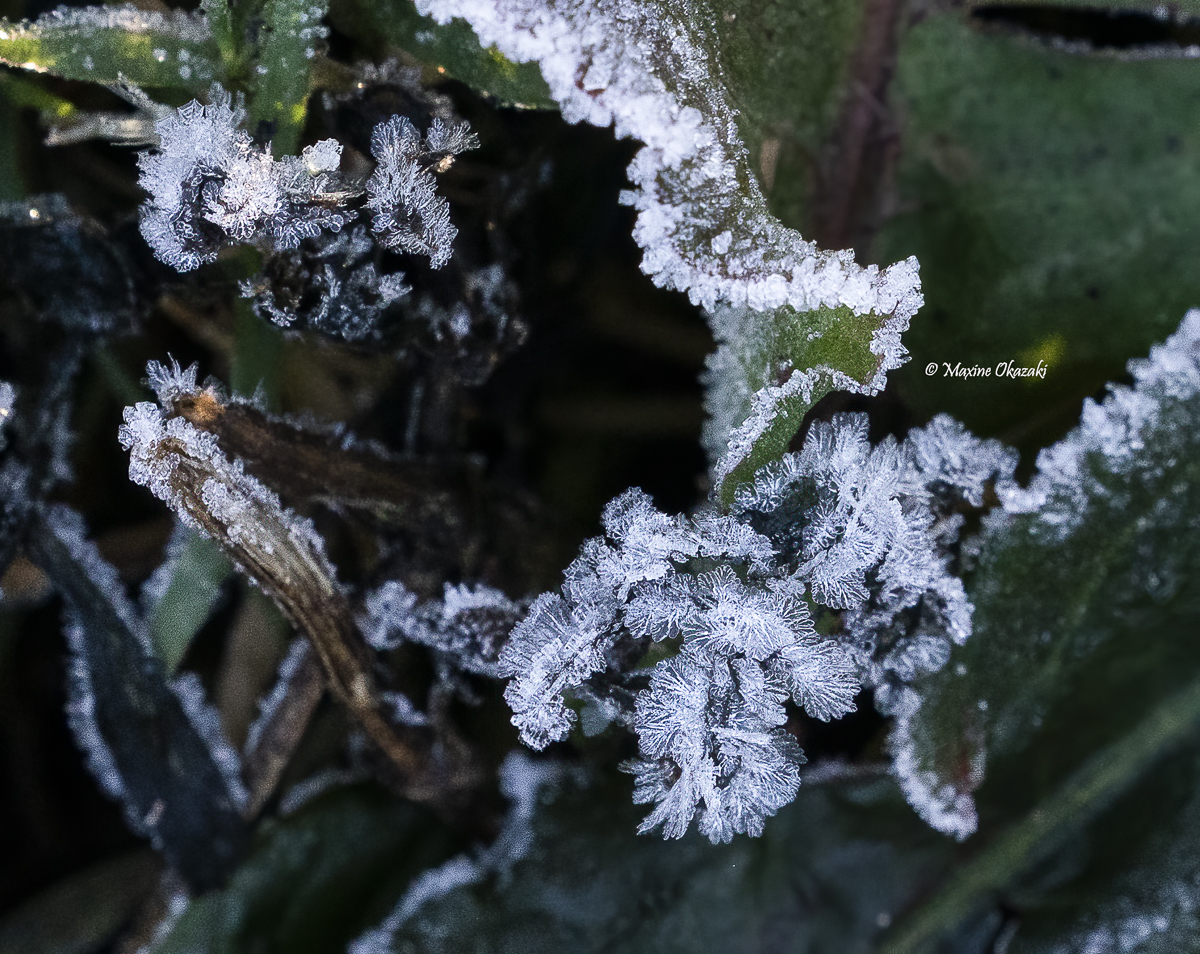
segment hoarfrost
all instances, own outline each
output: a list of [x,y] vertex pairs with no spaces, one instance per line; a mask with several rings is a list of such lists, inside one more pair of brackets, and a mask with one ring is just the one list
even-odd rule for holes
[[566,120],[615,127],[616,135],[644,142],[627,172],[634,187],[622,199],[640,211],[633,235],[645,251],[642,267],[660,285],[686,291],[693,301],[711,310],[719,301],[763,311],[789,305],[798,311],[846,305],[857,314],[871,312],[892,317],[892,330],[902,331],[920,303],[914,258],[884,271],[856,266],[850,252],[823,253],[771,216],[736,129],[736,110],[727,98],[715,55],[716,41],[683,2],[632,4],[570,0],[548,3],[525,0],[418,0],[418,10],[444,24],[459,16],[471,24],[484,46],[493,45],[515,62],[536,61]]
[[338,232],[353,216],[339,205],[350,196],[330,159],[341,147],[331,139],[315,145],[305,157],[288,157],[277,161],[241,127],[247,115],[240,101],[235,102],[220,86],[214,85],[207,105],[194,100],[155,123],[158,148],[139,155],[140,185],[152,196],[141,209],[141,232],[159,259],[180,271],[189,271],[214,260],[223,243],[261,241],[276,249],[289,249],[327,229]]
[[395,115],[374,128],[370,150],[379,164],[366,185],[368,195],[367,206],[374,214],[372,227],[385,247],[399,251],[421,253],[429,256],[432,267],[439,268],[449,260],[457,231],[450,222],[448,202],[437,194],[431,167],[441,169],[460,152],[477,147],[478,141],[466,124],[447,125],[435,118],[423,141],[420,133],[407,118]]
[[[567,692],[589,700],[610,718],[629,706],[642,756],[625,766],[636,776],[636,801],[656,803],[642,830],[661,828],[667,837],[680,837],[693,822],[713,841],[727,841],[737,832],[760,833],[763,819],[791,800],[798,784],[799,748],[783,730],[784,701],[791,697],[817,718],[828,719],[850,712],[858,685],[851,658],[833,642],[817,635],[806,604],[804,586],[769,578],[776,556],[768,539],[730,517],[707,513],[695,519],[662,515],[641,490],[630,490],[607,506],[602,520],[608,537],[589,540],[566,573],[562,594],[542,594],[515,630],[501,655],[501,674],[511,678],[505,694],[524,742],[538,749],[566,736],[576,715],[564,704]],[[655,640],[682,639],[681,653],[657,664],[645,683],[645,670],[623,671]]]
[[492,677],[498,676],[500,646],[508,631],[521,614],[522,607],[500,591],[488,586],[445,585],[443,599],[419,603],[417,597],[397,581],[388,581],[368,596],[360,622],[360,627],[367,641],[377,649],[390,649],[406,641],[427,646],[436,651],[441,666]]

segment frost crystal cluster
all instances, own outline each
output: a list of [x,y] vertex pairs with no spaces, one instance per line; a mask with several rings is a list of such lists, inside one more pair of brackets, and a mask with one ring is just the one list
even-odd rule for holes
[[[365,187],[339,174],[342,146],[335,140],[324,140],[306,148],[301,155],[276,160],[244,130],[245,110],[217,85],[213,87],[210,105],[193,101],[157,122],[158,149],[140,155],[141,185],[152,197],[142,207],[141,231],[159,259],[184,272],[214,260],[223,244],[251,242],[272,250],[296,249],[304,239],[315,239],[327,231],[338,232],[357,215],[349,203],[362,197]],[[379,165],[365,185],[374,228],[384,246],[392,249],[428,255],[436,268],[448,261],[455,233],[445,200],[437,195],[431,169],[441,171],[457,153],[474,146],[476,140],[465,126],[435,120],[424,140],[406,119],[395,117],[377,126],[372,143]],[[395,297],[396,287],[384,293]]]
[[[872,448],[865,416],[841,415],[813,426],[801,451],[761,470],[753,482],[740,488],[731,515],[704,514],[692,520],[660,514],[643,492],[633,489],[612,502],[603,514],[606,537],[589,540],[565,575],[563,591],[538,597],[500,656],[501,673],[511,678],[506,694],[524,742],[538,749],[566,736],[576,715],[565,705],[568,694],[635,728],[642,754],[627,766],[636,778],[635,800],[656,805],[641,830],[661,827],[666,837],[680,837],[693,821],[713,842],[762,831],[763,820],[795,797],[802,754],[784,726],[789,698],[817,720],[837,718],[851,710],[860,683],[873,688],[880,711],[902,718],[912,705],[912,680],[945,665],[951,645],[970,636],[972,608],[950,563],[963,520],[960,504],[980,506],[987,483],[1010,480],[1016,457],[994,442],[980,442],[943,416],[898,444],[891,438]],[[655,642],[679,648],[648,671],[634,667]]]
[[465,124],[446,124],[436,117],[424,138],[407,118],[394,116],[375,128],[370,149],[379,164],[366,185],[368,195],[367,206],[374,214],[372,226],[384,246],[394,250],[427,255],[436,269],[449,261],[457,230],[450,224],[448,203],[436,191],[434,178],[429,169],[444,167],[459,153],[477,147],[478,141]]
[[802,450],[762,469],[753,482],[740,488],[733,510],[769,538],[786,561],[786,569],[807,583],[816,602],[838,612],[838,641],[852,656],[863,683],[873,689],[878,710],[895,719],[890,742],[894,772],[912,805],[936,828],[957,833],[974,827],[974,809],[954,792],[917,771],[908,740],[909,722],[921,702],[913,681],[946,665],[953,644],[962,644],[971,634],[973,609],[953,565],[966,508],[981,508],[988,486],[1006,494],[1011,488],[1017,456],[995,441],[980,441],[947,415],[938,416],[925,428],[912,430],[902,444],[890,438],[873,448],[869,443],[865,415],[837,415],[830,424],[814,423]]

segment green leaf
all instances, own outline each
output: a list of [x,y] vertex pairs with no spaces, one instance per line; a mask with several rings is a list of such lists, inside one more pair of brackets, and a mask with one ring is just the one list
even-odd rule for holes
[[147,609],[151,641],[168,672],[175,670],[194,637],[209,618],[221,595],[222,585],[233,572],[233,568],[216,543],[206,536],[187,529],[181,529],[178,540],[174,540],[168,566],[169,580],[156,602]]
[[335,15],[340,25],[345,25],[354,36],[368,42],[382,40],[388,45],[404,50],[436,76],[443,76],[464,82],[478,92],[496,99],[500,105],[524,108],[553,109],[557,107],[536,65],[510,61],[493,46],[484,48],[466,21],[455,19],[445,25],[418,14],[410,0],[381,4],[363,0],[353,0],[340,9],[335,7]]
[[708,418],[704,438],[712,459],[728,462],[717,466],[720,498],[728,504],[740,483],[750,479],[758,468],[783,455],[809,409],[820,399],[840,386],[866,388],[879,370],[881,359],[869,346],[881,323],[875,315],[855,315],[848,307],[824,308],[801,314],[786,306],[773,313],[729,312],[718,309],[713,322],[719,345],[717,353],[710,357],[705,377]]
[[401,927],[392,950],[414,954],[486,951],[490,954],[547,954],[619,951],[631,954],[800,951],[810,954],[854,954],[868,951],[892,914],[912,901],[946,865],[949,852],[946,841],[913,823],[890,780],[802,786],[797,800],[769,821],[764,837],[715,846],[693,833],[676,842],[635,835],[640,809],[630,804],[628,782],[564,790],[538,813],[528,854],[506,876],[459,889],[425,904]]
[[262,830],[254,851],[225,888],[194,900],[155,949],[155,954],[181,954],[199,949],[212,954],[314,954],[344,950],[350,941],[385,917],[391,905],[418,872],[445,859],[453,848],[447,832],[423,809],[395,798],[375,786],[361,786],[329,792]]
[[[1086,409],[1082,427],[1038,459],[1042,472],[1008,514],[993,514],[969,593],[976,606],[974,635],[922,689],[923,703],[895,741],[913,760],[909,789],[967,794],[980,783],[979,763],[986,757],[986,781],[977,794],[984,851],[905,931],[895,950],[920,950],[995,893],[1019,891],[1033,864],[1062,843],[1086,844],[1082,830],[1107,810],[1095,843],[1116,854],[1118,868],[1146,835],[1139,819],[1162,816],[1164,786],[1147,781],[1171,750],[1194,741],[1200,726],[1200,648],[1192,637],[1200,625],[1200,313],[1191,311],[1178,332],[1147,361],[1130,363],[1137,387],[1116,389],[1103,406]],[[1108,810],[1115,798],[1140,789],[1153,807],[1139,812]],[[990,836],[1022,812],[1025,816],[996,836]]]
[[250,118],[254,123],[265,122],[273,125],[272,145],[276,155],[292,154],[296,151],[307,113],[307,103],[311,88],[311,75],[319,43],[328,33],[322,22],[328,8],[328,0],[267,0],[263,8],[264,23],[257,52],[253,93],[248,108]]
[[[1190,61],[1086,58],[1017,37],[976,33],[958,14],[932,17],[906,34],[900,52],[894,91],[905,123],[897,205],[908,210],[885,225],[877,246],[880,261],[915,253],[921,262],[928,303],[904,340],[914,359],[897,377],[898,386],[920,417],[946,410],[980,434],[998,434],[1029,452],[1058,438],[1073,424],[1079,401],[1122,373],[1124,363],[1173,330],[1177,316],[1200,300],[1194,224],[1200,216],[1200,81]],[[1020,366],[1048,365],[1044,379],[996,377],[996,365],[1009,360]],[[965,380],[945,376],[943,363],[987,368],[993,376]]]
[[63,8],[44,15],[35,22],[13,23],[0,19],[0,64],[67,78],[114,85],[121,77],[137,86],[177,89],[200,93],[219,77],[219,54],[205,19],[194,14],[178,11],[148,11],[129,5],[105,7]]

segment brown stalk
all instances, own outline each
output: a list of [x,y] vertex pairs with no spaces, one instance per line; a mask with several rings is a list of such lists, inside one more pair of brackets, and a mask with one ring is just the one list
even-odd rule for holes
[[860,235],[869,202],[879,199],[879,185],[894,145],[890,114],[886,105],[888,88],[894,71],[899,15],[903,0],[866,0],[863,9],[863,29],[851,61],[846,97],[824,162],[815,212],[815,239],[822,248],[839,249],[864,245],[866,237]]

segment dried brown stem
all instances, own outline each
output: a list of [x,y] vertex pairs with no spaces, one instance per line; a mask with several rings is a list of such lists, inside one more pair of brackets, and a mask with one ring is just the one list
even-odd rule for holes
[[899,13],[903,0],[866,0],[863,10],[863,29],[851,62],[846,97],[832,141],[826,155],[816,207],[814,238],[822,248],[841,249],[864,243],[857,241],[867,204],[878,194],[880,181],[887,163],[891,118],[886,106],[888,87],[894,71]]

